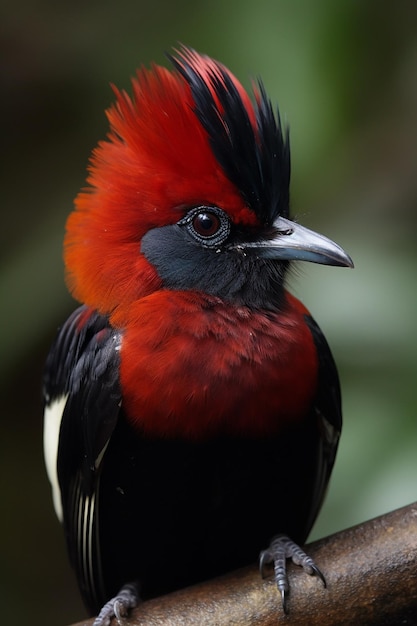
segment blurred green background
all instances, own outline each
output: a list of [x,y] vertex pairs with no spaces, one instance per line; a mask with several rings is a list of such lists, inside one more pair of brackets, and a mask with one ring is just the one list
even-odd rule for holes
[[240,0],[200,2],[196,0],[108,1],[57,3],[46,1],[4,0],[0,9],[2,142],[0,255],[2,428],[1,451],[0,607],[2,623],[60,626],[82,618],[84,613],[67,560],[61,530],[54,516],[42,459],[41,372],[46,353],[59,324],[75,306],[65,289],[61,251],[65,220],[83,180],[89,152],[107,130],[104,110],[112,100],[110,81],[127,89],[138,64],[166,63],[163,53],[180,40],[223,61],[249,87],[251,77],[261,75],[272,99],[279,103],[283,118],[290,123],[293,155],[292,208],[301,221],[337,240],[353,256],[355,271],[303,265],[292,279],[292,290],[309,307],[327,335],[339,366],[344,392],[345,427],[333,480],[313,537],[322,536],[416,500],[417,449],[416,410],[417,339],[416,248],[417,176],[417,5],[416,1],[354,0]]

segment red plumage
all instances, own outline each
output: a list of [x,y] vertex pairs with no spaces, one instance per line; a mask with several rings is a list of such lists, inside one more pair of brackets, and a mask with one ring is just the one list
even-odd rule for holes
[[[124,406],[129,418],[149,435],[206,438],[216,433],[253,436],[277,435],[287,424],[303,419],[311,404],[316,390],[318,363],[312,335],[305,323],[304,316],[309,313],[296,299],[288,295],[285,311],[269,316],[224,304],[216,298],[196,295],[188,292],[173,292],[161,290],[132,306],[131,312],[132,318],[125,322],[125,338],[122,345],[120,374],[124,397]],[[215,380],[215,389],[210,388]]]
[[[116,102],[108,111],[110,134],[93,152],[88,179],[89,187],[81,192],[68,219],[65,240],[65,260],[69,289],[83,305],[64,323],[49,354],[45,371],[45,456],[57,513],[65,527],[69,553],[86,604],[93,613],[105,604],[95,626],[106,626],[112,617],[136,605],[139,597],[151,597],[249,563],[261,553],[261,568],[271,562],[285,609],[288,586],[284,562],[300,552],[293,542],[304,543],[319,510],[332,469],[341,427],[340,394],[336,368],[326,341],[307,309],[284,289],[289,264],[295,259],[335,265],[353,265],[339,245],[289,220],[289,140],[260,83],[254,90],[254,103],[238,81],[221,63],[183,47],[172,60],[175,72],[159,67],[139,70],[131,97],[115,88]],[[322,575],[311,559],[301,551],[301,563],[307,573]],[[275,532],[284,533],[267,547]]]
[[[132,83],[133,97],[114,88],[118,101],[106,112],[111,127],[107,141],[100,142],[92,156],[88,181],[90,187],[80,193],[75,202],[76,209],[68,218],[65,242],[65,260],[68,276],[68,284],[76,299],[97,308],[101,313],[120,312],[130,303],[156,290],[161,284],[154,269],[137,252],[142,236],[151,228],[164,224],[175,223],[181,215],[184,207],[207,203],[224,207],[236,223],[256,224],[256,216],[246,206],[239,192],[227,178],[212,152],[207,134],[196,117],[190,88],[179,74],[173,74],[160,66],[151,70],[141,69]],[[210,81],[218,72],[217,65],[211,59],[193,53],[191,59],[194,68]],[[239,83],[234,81],[253,119],[252,104]]]

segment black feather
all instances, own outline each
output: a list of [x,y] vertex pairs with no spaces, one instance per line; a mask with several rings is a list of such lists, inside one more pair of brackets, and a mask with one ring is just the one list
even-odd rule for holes
[[[290,154],[288,129],[283,130],[279,114],[275,115],[262,83],[258,82],[259,89],[254,105],[256,120],[256,128],[252,125],[248,112],[238,90],[224,67],[217,62],[216,67],[217,72],[211,72],[208,83],[207,77],[198,72],[192,62],[189,49],[184,49],[178,58],[168,55],[171,61],[190,86],[195,105],[195,113],[208,134],[211,147],[216,158],[228,178],[237,187],[248,206],[254,210],[262,224],[270,225],[278,215],[289,217]],[[213,96],[213,90],[218,102]]]
[[116,426],[120,414],[121,394],[119,379],[119,353],[121,334],[109,325],[108,318],[83,305],[73,313],[60,330],[48,356],[44,377],[44,392],[46,406],[61,398],[66,398],[60,426],[57,460],[57,473],[62,502],[63,520],[71,562],[75,568],[80,589],[86,604],[94,611],[102,601],[103,593],[99,531],[98,506],[102,456]]

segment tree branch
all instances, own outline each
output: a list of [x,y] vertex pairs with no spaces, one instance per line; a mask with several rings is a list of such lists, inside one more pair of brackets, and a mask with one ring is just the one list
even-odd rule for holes
[[[317,578],[308,576],[298,567],[289,564],[290,589],[289,616],[283,616],[279,594],[272,579],[261,580],[256,566],[239,570],[220,578],[143,603],[133,613],[125,626],[230,626],[279,626],[279,624],[303,626],[318,624],[322,626],[357,624],[363,626],[392,626],[417,624],[417,503],[415,503],[308,545],[308,554],[312,556],[326,577],[327,585],[326,590]],[[73,626],[90,626],[93,622],[89,620]]]

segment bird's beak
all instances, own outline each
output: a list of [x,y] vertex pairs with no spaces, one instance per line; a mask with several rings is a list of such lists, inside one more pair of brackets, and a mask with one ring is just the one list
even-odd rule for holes
[[270,238],[244,243],[242,249],[255,249],[260,257],[278,260],[299,260],[335,266],[353,267],[352,259],[340,246],[328,238],[286,218],[278,217],[273,224]]

